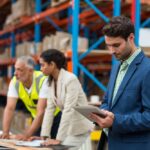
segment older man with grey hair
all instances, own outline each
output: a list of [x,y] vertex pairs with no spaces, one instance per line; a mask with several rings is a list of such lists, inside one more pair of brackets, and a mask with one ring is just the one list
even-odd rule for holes
[[47,91],[46,78],[42,73],[41,71],[35,71],[34,68],[35,64],[33,58],[29,56],[21,56],[16,60],[15,67],[14,77],[12,79],[10,83],[7,95],[7,104],[4,111],[3,122],[3,134],[0,135],[0,138],[10,138],[9,132],[14,112],[16,107],[17,101],[19,99],[21,99],[27,109],[30,113],[33,119],[33,121],[29,129],[26,129],[24,133],[16,135],[15,138],[19,140],[27,140],[30,136],[35,135],[36,132],[40,127],[42,123],[44,113],[46,105],[47,95]]

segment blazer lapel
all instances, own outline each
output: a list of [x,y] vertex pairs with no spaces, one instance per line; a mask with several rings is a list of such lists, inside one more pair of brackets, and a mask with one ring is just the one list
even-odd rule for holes
[[63,69],[61,69],[59,75],[57,83],[57,96],[62,102],[64,98],[64,93],[65,95],[64,90],[66,89],[63,88],[63,84],[64,80],[63,82],[64,77],[64,73],[65,73]]
[[119,88],[113,103],[112,108],[114,106],[119,99],[119,98],[123,92],[129,81],[135,72],[137,68],[137,66],[141,63],[142,59],[144,56],[143,52],[141,52],[131,64],[128,69],[124,78],[122,81],[122,82]]
[[113,94],[115,83],[117,76],[120,66],[121,63],[119,62],[116,64],[115,65],[113,69],[112,67],[112,72],[114,73],[111,73],[110,81],[109,86],[109,95],[108,99],[110,100],[109,103],[110,105],[113,95]]
[[55,89],[55,87],[54,82],[53,79],[50,87],[50,96],[52,99],[55,105],[57,105],[56,102]]

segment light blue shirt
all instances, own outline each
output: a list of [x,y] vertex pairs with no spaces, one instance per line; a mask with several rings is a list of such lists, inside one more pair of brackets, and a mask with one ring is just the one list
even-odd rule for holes
[[127,60],[123,61],[120,67],[117,77],[115,84],[113,95],[112,103],[113,103],[113,99],[114,100],[117,93],[120,85],[121,85],[121,81],[122,82],[125,75],[129,67],[129,66],[136,57],[141,51],[141,50],[139,47]]

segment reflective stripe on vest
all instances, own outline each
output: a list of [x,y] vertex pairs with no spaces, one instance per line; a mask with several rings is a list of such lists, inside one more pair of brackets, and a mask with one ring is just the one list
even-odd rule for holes
[[36,107],[37,109],[37,103],[39,98],[38,94],[39,96],[39,91],[45,78],[47,78],[41,73],[43,72],[38,71],[34,71],[32,89],[30,94],[28,94],[24,87],[22,83],[16,80],[16,77],[13,78],[13,79],[15,86],[16,90],[18,93],[19,98],[22,100],[26,107],[29,111],[34,119],[35,117],[37,112]]

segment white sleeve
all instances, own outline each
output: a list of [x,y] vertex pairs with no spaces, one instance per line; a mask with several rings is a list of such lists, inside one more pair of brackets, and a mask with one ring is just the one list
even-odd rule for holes
[[8,97],[13,97],[18,98],[19,96],[18,97],[18,92],[17,92],[12,80],[11,81],[9,85],[7,96]]
[[44,80],[39,92],[39,98],[43,98],[41,99],[45,98],[44,99],[46,98],[47,100],[49,86],[48,85],[48,78],[47,78]]

